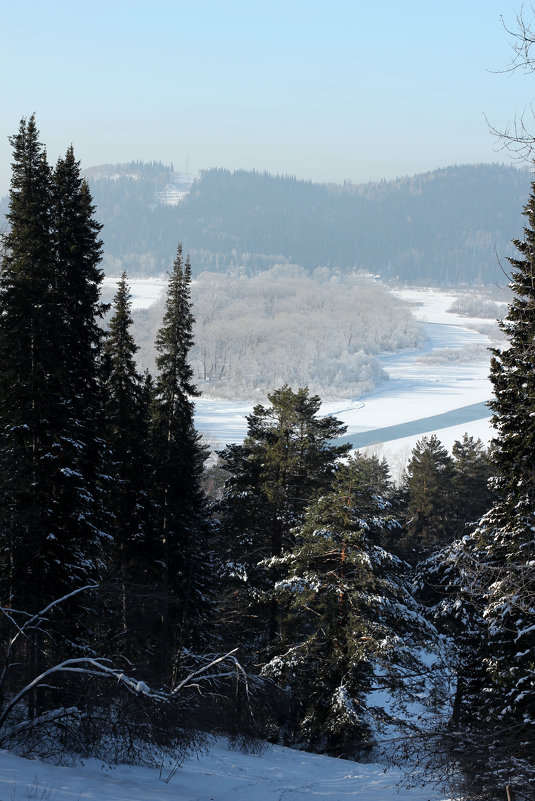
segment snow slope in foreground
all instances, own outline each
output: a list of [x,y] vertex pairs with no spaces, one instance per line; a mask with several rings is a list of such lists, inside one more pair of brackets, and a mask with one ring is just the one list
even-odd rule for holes
[[204,755],[188,759],[167,784],[164,780],[169,774],[169,769],[163,770],[161,779],[159,770],[140,767],[118,766],[112,769],[105,768],[97,760],[87,760],[84,765],[72,767],[56,767],[34,760],[25,760],[0,750],[0,801],[21,801],[32,798],[47,801],[159,801],[281,801],[310,801],[311,797],[318,800],[345,801],[356,799],[376,801],[442,801],[445,797],[430,790],[415,788],[407,790],[396,787],[401,775],[393,770],[385,771],[382,765],[356,763],[269,745],[261,755],[248,755],[230,750],[220,741]]

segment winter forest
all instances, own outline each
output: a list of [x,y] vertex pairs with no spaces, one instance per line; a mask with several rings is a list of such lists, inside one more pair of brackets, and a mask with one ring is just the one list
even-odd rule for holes
[[[487,799],[514,792],[519,800],[535,793],[535,472],[534,468],[535,368],[535,193],[530,196],[510,263],[512,298],[500,327],[504,343],[492,352],[494,440],[489,450],[468,433],[448,452],[435,435],[423,436],[414,447],[401,482],[393,482],[386,461],[339,444],[346,427],[334,417],[321,416],[319,390],[362,393],[379,379],[374,353],[417,345],[419,333],[409,313],[381,289],[347,276],[339,287],[327,280],[312,301],[311,278],[288,266],[244,277],[237,292],[226,275],[205,275],[193,285],[191,260],[179,242],[152,342],[135,341],[128,276],[124,272],[110,307],[101,299],[102,226],[72,147],[52,167],[32,115],[12,137],[13,159],[7,228],[2,238],[0,286],[0,494],[0,746],[15,753],[59,760],[96,757],[108,763],[160,764],[200,750],[211,736],[227,736],[237,748],[260,752],[265,742],[361,762],[373,760],[401,766],[409,777],[444,783],[450,798]],[[200,385],[222,398],[236,386],[243,392],[255,390],[268,376],[273,383],[248,419],[244,442],[225,446],[213,459],[193,423]],[[310,338],[299,344],[297,312],[308,318]],[[222,306],[233,309],[223,328],[213,325]],[[146,350],[150,371],[139,371],[139,346]],[[268,325],[281,333],[276,345],[264,335]],[[273,296],[286,300],[273,320]],[[358,295],[361,317],[350,317]]]

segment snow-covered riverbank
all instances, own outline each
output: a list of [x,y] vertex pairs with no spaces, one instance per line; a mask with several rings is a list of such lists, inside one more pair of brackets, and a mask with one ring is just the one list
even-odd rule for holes
[[[337,417],[348,426],[348,434],[355,447],[367,447],[385,454],[389,460],[403,462],[420,436],[435,432],[448,448],[466,432],[487,442],[491,437],[490,412],[482,405],[492,397],[492,389],[489,379],[489,357],[485,350],[490,344],[488,337],[469,328],[470,320],[447,311],[456,297],[455,292],[418,288],[398,290],[398,296],[414,305],[414,315],[425,327],[426,340],[423,348],[383,355],[380,360],[389,378],[379,389],[362,398],[334,401],[323,404],[322,411]],[[223,401],[201,398],[196,400],[196,423],[199,430],[217,447],[241,441],[246,433],[246,415],[252,411],[254,401]],[[134,308],[145,308],[155,302],[165,289],[165,277],[130,280]],[[111,290],[117,278],[105,278],[105,286]]]
[[[436,290],[414,288],[399,291],[398,295],[403,299],[414,304],[414,315],[425,327],[426,341],[423,349],[385,355],[380,359],[390,379],[376,391],[354,402],[334,402],[324,404],[324,411],[342,420],[348,427],[348,434],[355,434],[354,443],[358,447],[374,442],[370,447],[385,454],[389,459],[396,453],[408,454],[420,436],[434,432],[448,449],[466,432],[487,442],[492,436],[490,413],[484,405],[492,396],[492,386],[488,377],[490,356],[486,349],[492,344],[487,336],[469,328],[470,320],[447,311],[455,299],[455,294]],[[378,436],[370,436],[374,431]]]
[[[492,388],[488,378],[489,358],[484,349],[490,345],[488,337],[466,327],[470,321],[447,311],[456,296],[452,293],[423,289],[409,289],[398,292],[403,299],[415,304],[414,314],[425,326],[426,340],[424,348],[383,355],[381,361],[390,378],[379,389],[362,398],[323,403],[322,412],[336,416],[346,424],[356,447],[363,447],[374,441],[374,450],[381,450],[388,456],[399,451],[409,451],[422,434],[435,432],[448,448],[466,431],[486,441],[491,437],[490,412],[482,405],[492,397]],[[253,403],[208,400],[200,398],[196,403],[196,420],[199,430],[220,444],[241,441],[246,431],[245,415],[252,410]],[[445,348],[458,351],[459,361],[448,361]],[[437,361],[430,358],[431,353],[437,355]],[[377,431],[378,436],[369,436]]]

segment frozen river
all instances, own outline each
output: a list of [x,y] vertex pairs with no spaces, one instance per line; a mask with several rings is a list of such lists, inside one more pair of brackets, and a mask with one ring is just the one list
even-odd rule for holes
[[[415,304],[415,317],[423,323],[426,338],[423,348],[383,355],[380,360],[389,378],[379,389],[358,399],[348,399],[323,403],[322,412],[336,416],[348,426],[348,436],[343,438],[358,447],[382,443],[386,455],[393,450],[411,449],[420,435],[436,431],[439,437],[448,447],[466,431],[487,441],[491,435],[490,413],[485,404],[493,394],[488,376],[489,358],[481,347],[490,345],[489,338],[468,328],[466,319],[446,311],[455,299],[455,294],[425,289],[408,289],[397,292],[401,298]],[[253,403],[199,399],[196,404],[196,426],[211,439],[221,444],[241,441],[246,431],[245,415],[252,411]],[[429,354],[436,356],[446,348],[459,350],[472,346],[479,346],[476,360],[445,362],[429,360]]]
[[[357,399],[347,399],[324,403],[321,412],[334,415],[348,426],[347,440],[359,448],[370,446],[389,457],[395,451],[408,453],[421,435],[436,432],[447,448],[466,431],[486,441],[493,435],[489,422],[490,414],[485,404],[493,395],[489,378],[489,357],[484,350],[490,343],[487,337],[467,327],[470,321],[447,311],[456,297],[455,293],[427,289],[413,288],[397,291],[398,296],[414,305],[414,315],[424,325],[425,341],[423,348],[382,355],[380,360],[389,378],[374,392]],[[196,426],[213,445],[219,447],[242,440],[246,432],[246,415],[252,411],[254,401],[221,401],[201,398],[196,401]],[[164,278],[130,280],[134,308],[145,308],[158,299],[167,284]],[[457,362],[433,358],[444,354],[444,349],[459,351],[476,346]],[[106,277],[105,282],[111,290],[116,279]]]

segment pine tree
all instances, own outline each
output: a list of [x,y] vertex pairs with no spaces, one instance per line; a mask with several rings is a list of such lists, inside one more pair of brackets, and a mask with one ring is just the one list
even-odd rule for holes
[[408,565],[377,544],[388,529],[399,528],[399,522],[391,514],[388,481],[383,484],[384,493],[366,480],[378,470],[379,460],[358,456],[339,467],[332,490],[312,503],[300,528],[293,549],[272,564],[283,568],[286,575],[276,583],[275,590],[286,610],[278,651],[262,671],[290,691],[290,741],[305,742],[309,748],[353,755],[370,745],[373,733],[389,715],[370,697],[373,689],[380,689],[390,697],[392,707],[413,700],[424,688],[427,672],[421,662],[419,649],[428,641],[436,639],[433,627],[426,622],[411,594]]
[[310,395],[307,387],[294,392],[286,385],[268,395],[270,406],[257,405],[247,418],[248,426],[247,435],[242,445],[230,445],[220,453],[221,467],[229,473],[219,511],[222,519],[223,582],[225,587],[224,616],[227,634],[245,626],[250,645],[256,647],[277,636],[278,612],[275,604],[268,601],[273,580],[261,560],[281,556],[294,542],[293,529],[302,522],[307,507],[312,497],[330,486],[338,459],[348,453],[351,445],[336,445],[332,443],[345,432],[345,426],[333,417],[319,417],[320,397]]
[[407,557],[412,552],[412,557],[430,553],[433,548],[453,540],[451,508],[450,504],[453,473],[453,462],[447,451],[434,434],[428,437],[424,436],[415,445],[407,468],[408,514],[407,535],[404,542]]
[[195,643],[201,634],[206,607],[202,597],[207,591],[205,570],[208,559],[206,538],[208,533],[204,496],[201,487],[201,476],[206,453],[194,426],[194,398],[199,394],[193,382],[193,372],[187,359],[193,343],[193,317],[190,296],[191,270],[189,256],[184,260],[180,243],[170,276],[163,322],[156,338],[157,366],[152,414],[153,485],[157,514],[157,532],[162,550],[164,594],[168,596],[168,606],[164,614],[166,628],[164,654],[169,665],[176,659],[182,645]]

